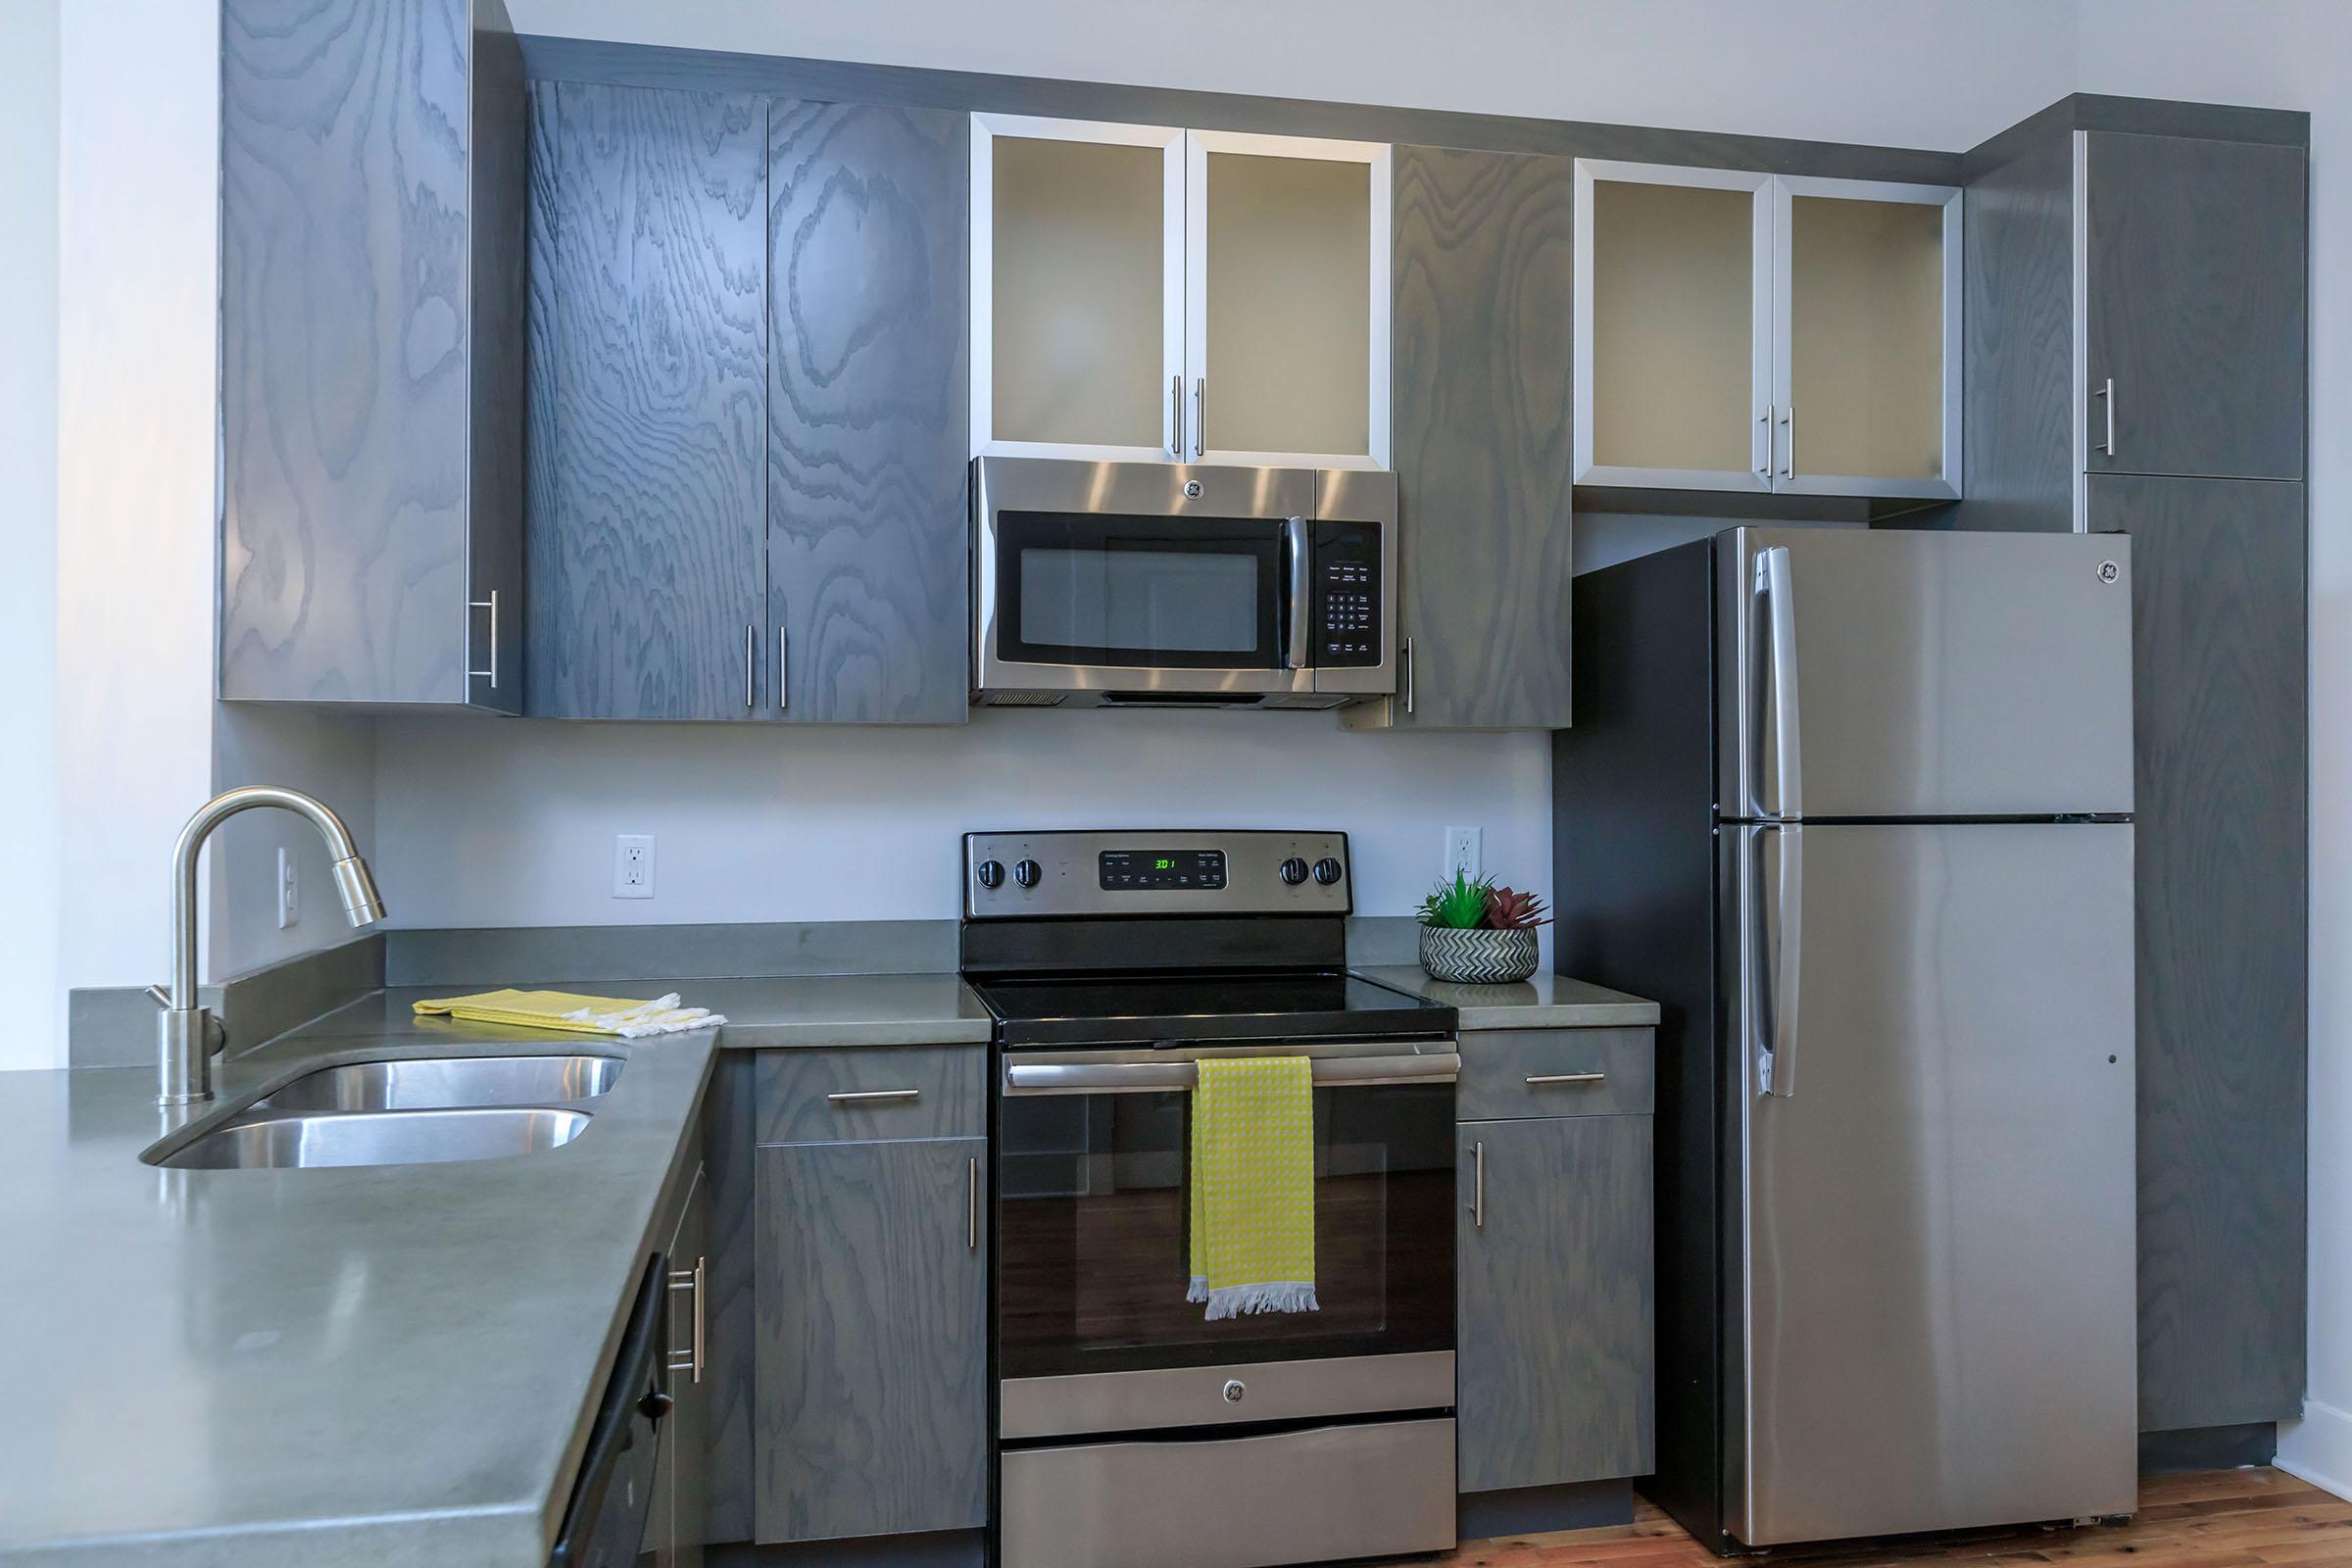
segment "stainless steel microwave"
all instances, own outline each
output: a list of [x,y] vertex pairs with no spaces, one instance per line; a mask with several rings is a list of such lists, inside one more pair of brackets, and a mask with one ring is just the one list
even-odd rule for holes
[[1394,473],[1370,470],[1267,468],[987,457],[975,460],[973,570],[976,700],[984,706],[1169,707],[1279,710],[1325,709],[1395,692],[1397,491]]

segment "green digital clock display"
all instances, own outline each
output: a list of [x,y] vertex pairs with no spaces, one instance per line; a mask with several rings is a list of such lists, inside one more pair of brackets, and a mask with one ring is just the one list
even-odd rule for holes
[[1099,884],[1104,890],[1135,891],[1221,892],[1226,884],[1226,859],[1222,850],[1179,850],[1163,851],[1142,850],[1101,851],[1099,858]]

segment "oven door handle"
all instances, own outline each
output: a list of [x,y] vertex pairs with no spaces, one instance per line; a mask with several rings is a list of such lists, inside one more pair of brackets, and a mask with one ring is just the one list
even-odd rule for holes
[[[1008,1063],[1004,1070],[1003,1092],[1009,1096],[1078,1095],[1189,1091],[1198,1086],[1198,1070],[1193,1061],[1157,1063]],[[1311,1078],[1316,1088],[1457,1082],[1460,1069],[1459,1054],[1439,1054],[1311,1058]]]
[[1294,515],[1284,521],[1287,563],[1288,631],[1287,667],[1296,670],[1310,668],[1310,633],[1312,586],[1312,536],[1307,519]]

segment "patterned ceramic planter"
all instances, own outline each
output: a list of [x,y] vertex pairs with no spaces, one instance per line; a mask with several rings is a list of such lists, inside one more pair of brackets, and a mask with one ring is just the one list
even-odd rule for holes
[[1420,929],[1419,963],[1430,976],[1441,981],[1473,984],[1501,984],[1522,981],[1531,976],[1538,964],[1537,931],[1530,929],[1456,929],[1423,925]]

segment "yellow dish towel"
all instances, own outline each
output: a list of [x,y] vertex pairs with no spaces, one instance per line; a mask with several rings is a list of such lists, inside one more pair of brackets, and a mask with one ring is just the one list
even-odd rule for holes
[[1246,1313],[1318,1311],[1314,1268],[1313,1129],[1310,1062],[1303,1057],[1249,1056],[1201,1058],[1192,1108],[1189,1236],[1192,1276],[1187,1300],[1206,1303],[1205,1321],[1215,1321]]
[[573,1032],[597,1033],[628,1038],[718,1026],[728,1020],[704,1008],[681,1008],[679,995],[672,993],[654,1000],[606,998],[557,992],[507,989],[466,996],[416,1002],[414,1011],[420,1015],[445,1015],[470,1021]]

